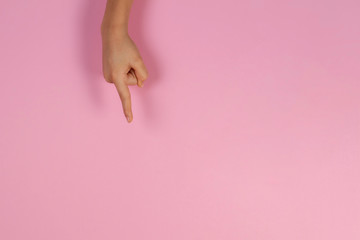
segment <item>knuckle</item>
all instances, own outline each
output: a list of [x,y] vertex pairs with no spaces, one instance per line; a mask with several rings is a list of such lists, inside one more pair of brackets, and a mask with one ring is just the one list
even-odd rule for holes
[[118,74],[115,72],[113,71],[109,73],[109,80],[110,78],[112,82],[113,81],[118,78]]
[[142,56],[136,56],[133,61],[134,61],[135,64],[141,64],[143,61],[141,57]]
[[107,75],[105,70],[103,69],[102,73],[103,77],[104,78],[106,82],[111,83],[111,80],[108,75]]
[[104,76],[105,81],[108,83],[113,83],[112,79],[110,77],[106,76]]
[[121,74],[120,75],[118,71],[113,71],[108,74],[108,78],[107,78],[109,82],[114,83],[116,81],[123,81],[124,79]]
[[111,83],[113,83],[113,79],[112,74],[111,74],[107,71],[103,70],[103,78],[104,78],[106,82]]

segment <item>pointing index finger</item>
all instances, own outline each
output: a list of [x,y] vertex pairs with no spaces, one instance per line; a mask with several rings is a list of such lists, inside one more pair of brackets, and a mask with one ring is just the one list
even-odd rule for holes
[[129,89],[124,80],[118,79],[119,80],[115,80],[114,83],[118,92],[119,95],[122,102],[123,112],[129,123],[133,120],[133,118],[131,106],[131,95]]

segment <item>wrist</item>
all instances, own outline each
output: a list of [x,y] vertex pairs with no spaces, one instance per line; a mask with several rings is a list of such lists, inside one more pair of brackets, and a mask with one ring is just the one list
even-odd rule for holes
[[131,5],[133,0],[107,0],[105,11],[102,22],[101,27],[101,31],[102,35],[126,35],[128,31],[128,23]]
[[110,36],[119,37],[128,35],[128,28],[126,23],[121,23],[113,24],[115,23],[110,23],[104,20],[101,25],[101,33],[102,37]]

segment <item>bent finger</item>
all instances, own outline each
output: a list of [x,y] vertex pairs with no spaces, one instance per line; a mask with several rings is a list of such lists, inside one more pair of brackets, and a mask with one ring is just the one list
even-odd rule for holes
[[142,87],[144,82],[148,77],[148,72],[144,63],[142,59],[140,59],[133,63],[133,68],[135,72],[136,77],[138,81],[138,85],[141,87]]
[[131,69],[127,74],[126,84],[129,85],[137,85],[138,83],[138,81],[136,77],[135,73],[133,69]]

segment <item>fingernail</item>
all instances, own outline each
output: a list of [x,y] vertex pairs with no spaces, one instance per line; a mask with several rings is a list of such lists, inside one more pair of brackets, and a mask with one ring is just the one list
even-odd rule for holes
[[127,116],[127,121],[130,122],[130,116]]

